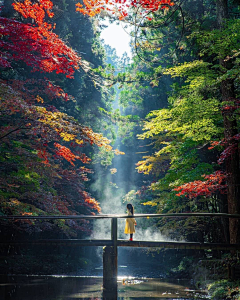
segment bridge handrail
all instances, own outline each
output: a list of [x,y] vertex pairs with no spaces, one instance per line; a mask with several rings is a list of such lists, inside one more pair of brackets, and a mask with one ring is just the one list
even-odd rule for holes
[[[51,220],[60,219],[101,219],[126,218],[130,218],[133,216],[129,216],[124,214],[100,214],[98,215],[48,215],[50,216],[44,215],[37,216],[31,215],[0,215],[0,219],[47,219]],[[172,218],[191,217],[210,217],[215,218],[213,217],[234,218],[239,218],[240,220],[240,214],[217,213],[168,213],[166,214],[134,214],[134,218],[155,218],[168,217]]]
[[[21,219],[49,219],[53,220],[60,219],[111,219],[111,238],[107,240],[64,240],[55,240],[51,242],[56,243],[62,243],[66,244],[70,243],[75,245],[90,246],[112,246],[116,255],[118,246],[145,247],[175,248],[176,247],[185,247],[185,249],[204,249],[208,248],[221,249],[231,249],[240,250],[240,245],[236,244],[218,244],[210,246],[210,244],[206,244],[190,243],[183,242],[183,246],[180,241],[176,243],[139,241],[130,242],[125,240],[119,240],[117,232],[118,230],[117,222],[118,218],[124,218],[133,217],[123,214],[110,214],[108,215],[100,214],[95,216],[91,215],[64,215],[58,216],[54,215],[48,216],[38,216],[26,215],[22,216],[14,215],[9,216],[0,215],[0,219],[10,219],[14,220]],[[151,218],[168,217],[172,218],[179,217],[177,218],[188,217],[213,217],[236,218],[240,218],[240,214],[213,213],[172,213],[170,214],[135,214],[134,217],[137,218],[143,217],[146,218]],[[29,241],[2,241],[0,245],[7,244],[11,245],[23,244],[27,244]],[[40,243],[44,242],[39,240],[38,242]],[[33,241],[32,244],[36,243],[36,241]]]

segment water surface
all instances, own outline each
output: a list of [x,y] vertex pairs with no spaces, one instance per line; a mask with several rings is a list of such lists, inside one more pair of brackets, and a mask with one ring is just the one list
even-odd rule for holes
[[[102,277],[62,276],[16,276],[10,275],[8,276],[0,276],[0,300],[73,300],[77,299],[94,300],[102,300]],[[118,300],[135,300],[180,299],[208,299],[205,291],[195,290],[188,280],[172,280],[144,278],[118,277]]]

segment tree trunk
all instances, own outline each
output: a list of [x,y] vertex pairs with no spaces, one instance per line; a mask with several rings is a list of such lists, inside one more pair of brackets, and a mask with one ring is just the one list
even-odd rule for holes
[[[240,182],[239,163],[239,154],[238,141],[230,139],[238,133],[237,122],[233,112],[229,111],[223,111],[224,131],[224,136],[227,143],[226,147],[233,145],[236,150],[232,152],[230,156],[226,158],[225,165],[226,165],[227,181],[227,189],[228,211],[229,214],[240,214],[240,191],[239,186]],[[221,93],[223,102],[235,99],[234,80],[227,79],[221,82]],[[228,19],[228,4],[227,0],[216,0],[217,10],[217,19],[218,25],[220,29],[224,26],[225,20]],[[240,242],[240,224],[239,219],[229,219],[229,225],[230,243],[232,244]],[[231,68],[231,66],[227,66],[227,63],[221,58],[219,64],[226,69]]]
[[[228,211],[229,214],[240,214],[240,204],[239,206],[240,198],[240,194],[239,185],[240,181],[239,168],[239,153],[238,142],[234,140],[228,143],[227,146],[229,146],[235,143],[236,150],[228,157],[227,157],[225,162],[226,166],[227,180],[227,189]],[[230,113],[223,113],[224,125],[224,135],[226,140],[228,140],[232,137],[237,134],[237,124],[236,119],[232,119]],[[240,243],[240,226],[239,219],[229,219],[229,225],[230,243]],[[223,82],[222,85],[223,86],[226,82]],[[223,96],[223,102],[225,100]],[[221,94],[224,95],[224,93]]]

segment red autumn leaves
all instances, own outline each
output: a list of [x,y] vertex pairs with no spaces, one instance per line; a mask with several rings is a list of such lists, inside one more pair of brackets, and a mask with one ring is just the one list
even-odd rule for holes
[[[141,8],[141,13],[139,14],[146,15],[155,12],[159,9],[168,9],[175,4],[170,0],[129,0],[131,1],[123,0],[83,0],[83,4],[79,3],[76,4],[76,11],[89,16],[92,17],[104,11],[106,11],[111,14],[115,15],[121,20],[125,18],[129,15],[129,10],[131,7],[136,8]],[[152,18],[146,17],[150,20]]]
[[81,59],[77,53],[63,42],[53,31],[53,26],[50,24],[44,21],[46,14],[50,17],[54,16],[51,10],[53,5],[51,1],[47,0],[42,0],[37,3],[33,3],[29,0],[25,0],[23,3],[17,2],[13,5],[15,10],[19,12],[23,17],[34,20],[34,24],[25,24],[12,19],[0,17],[0,21],[1,25],[0,30],[0,36],[2,37],[0,41],[1,54],[0,65],[2,67],[10,67],[13,61],[24,61],[29,66],[33,68],[33,71],[37,71],[49,73],[53,72],[66,74],[66,77],[72,78],[75,71],[79,69],[81,65]]

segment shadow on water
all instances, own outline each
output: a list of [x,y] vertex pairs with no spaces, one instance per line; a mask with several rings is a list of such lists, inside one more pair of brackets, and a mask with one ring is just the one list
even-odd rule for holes
[[108,295],[103,298],[102,291],[102,277],[58,276],[11,276],[13,275],[5,276],[0,276],[0,300],[72,300],[76,299],[95,300],[105,299],[108,300],[113,300],[117,299],[122,300],[132,300],[169,299],[208,299],[206,292],[201,290],[199,291],[194,290],[189,281],[183,280],[173,280],[142,278],[118,277],[118,296],[114,295]]

